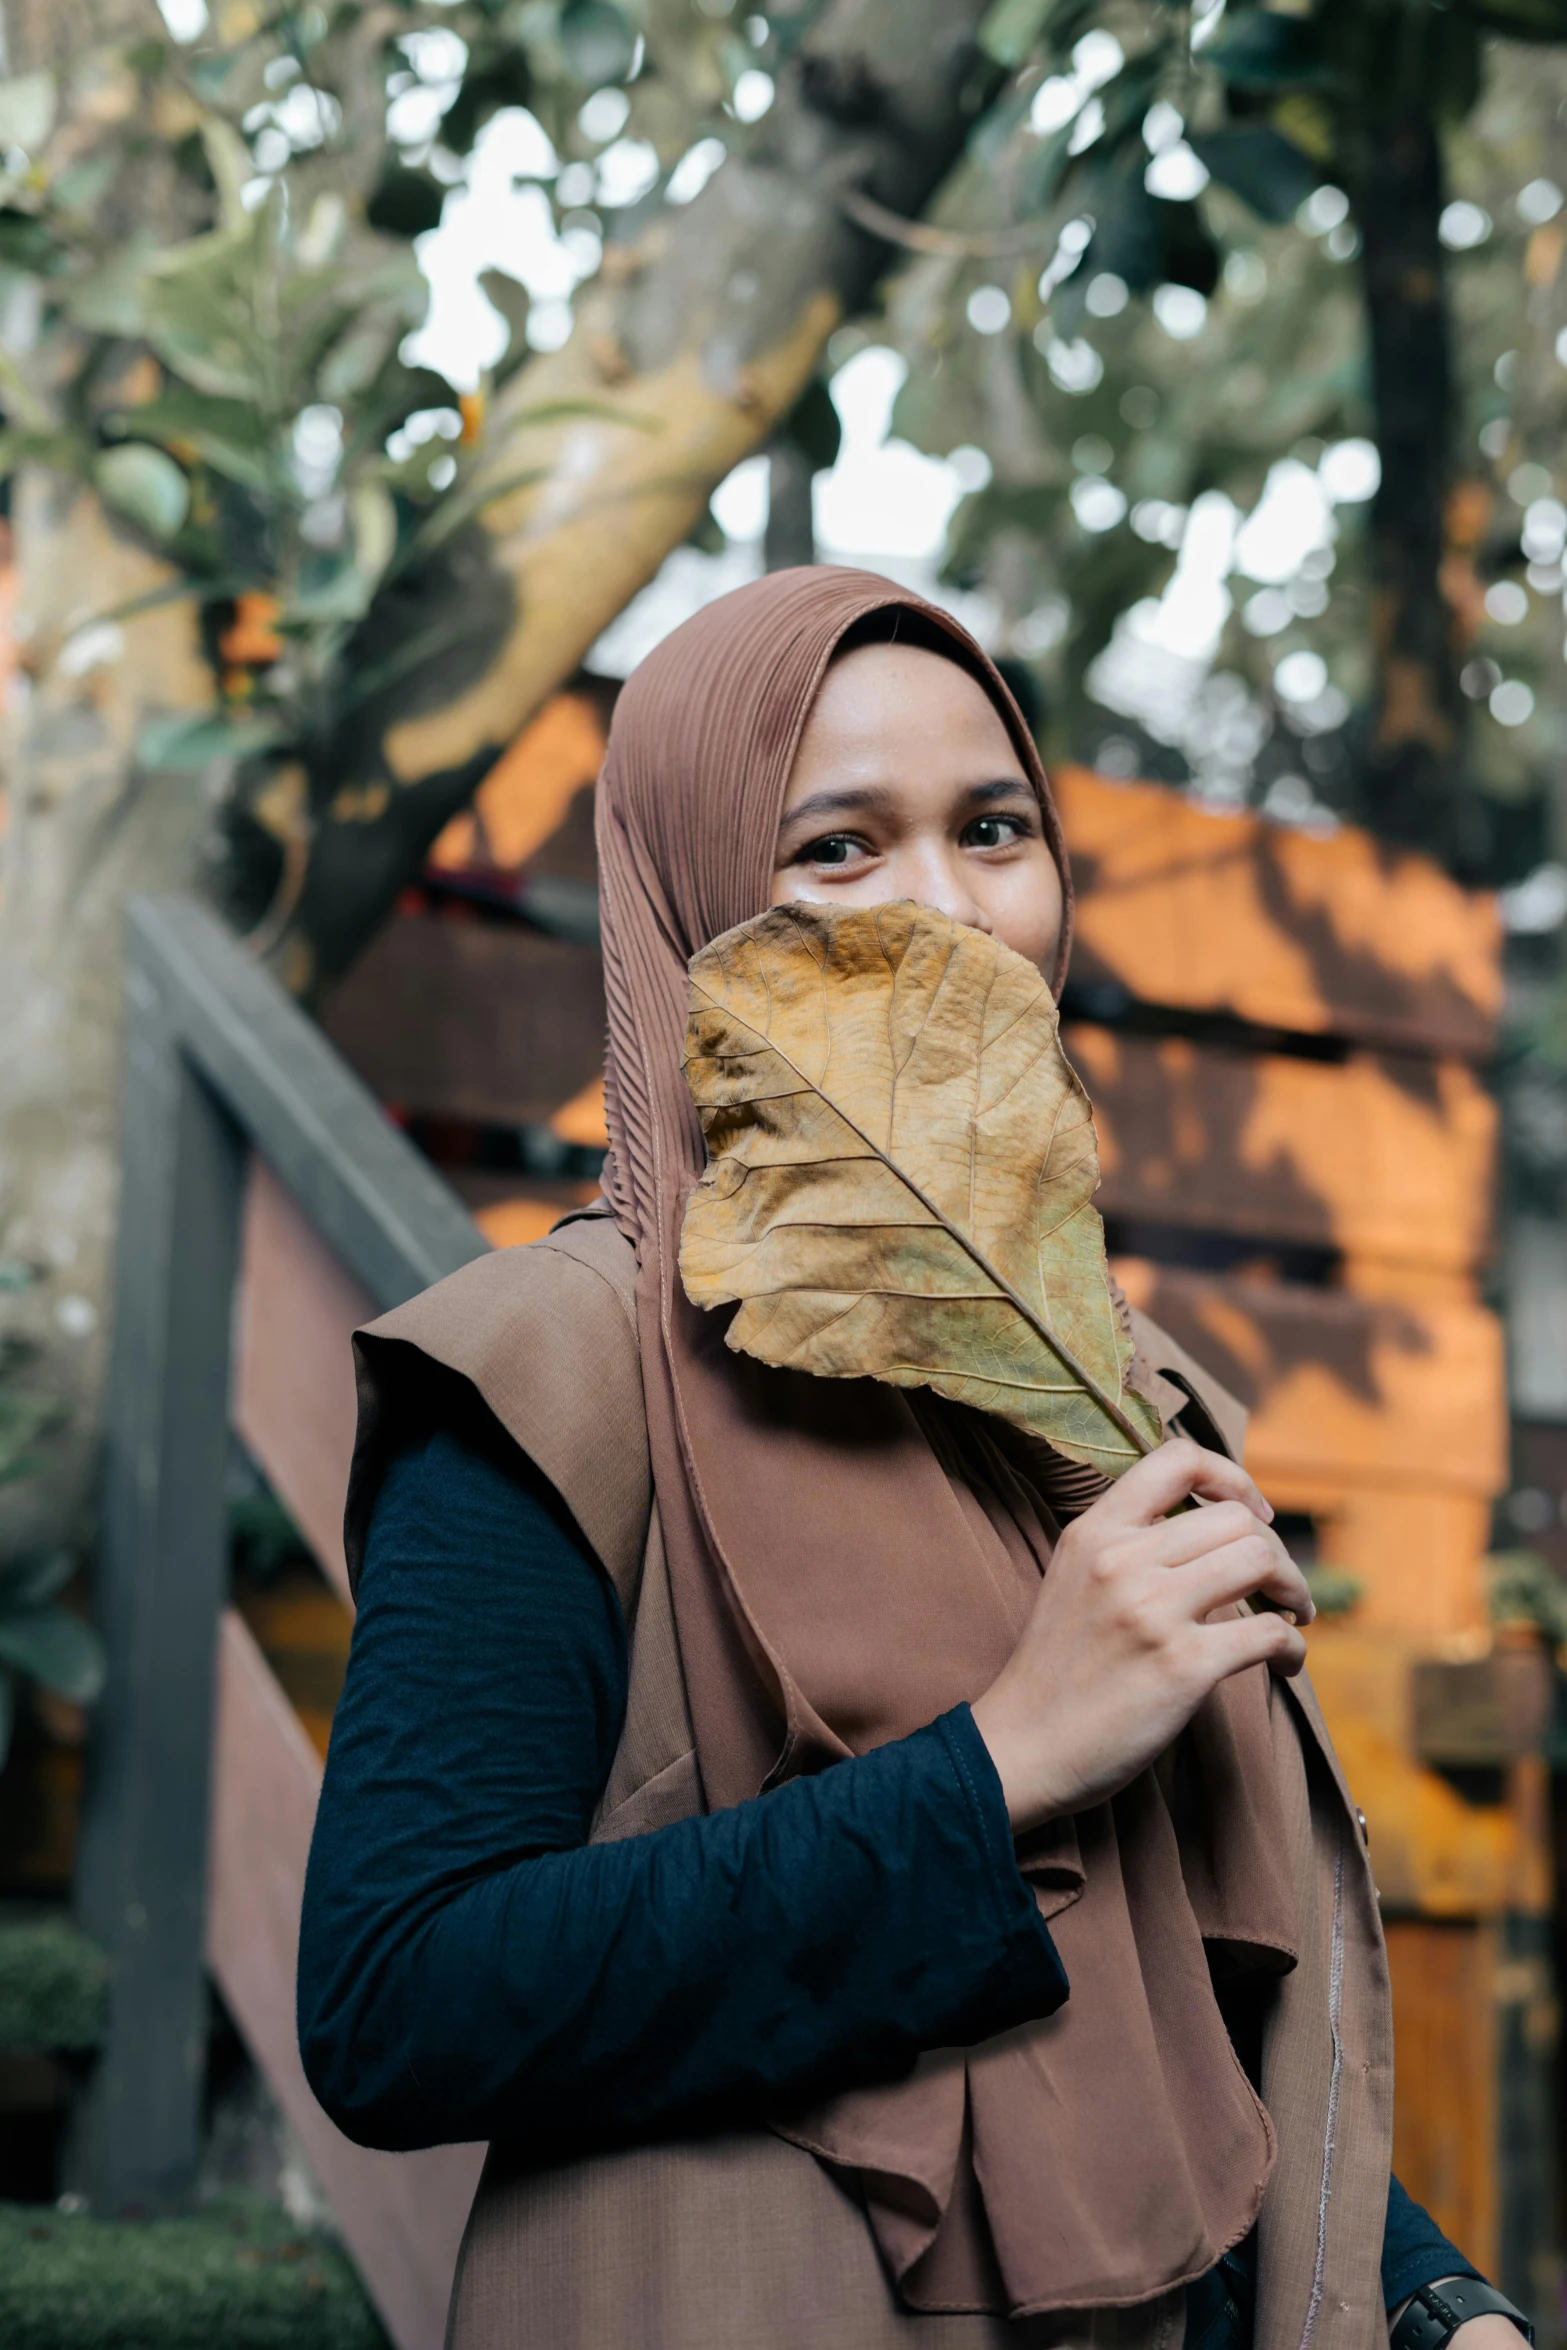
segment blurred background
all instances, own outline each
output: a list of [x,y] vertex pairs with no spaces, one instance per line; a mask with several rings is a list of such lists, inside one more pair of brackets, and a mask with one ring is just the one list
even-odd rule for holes
[[798,0],[160,0],[0,0],[0,2339],[33,2350],[377,2342],[434,2350],[478,2149],[384,2158],[348,2147],[312,2104],[291,2045],[293,1937],[311,1814],[352,1623],[338,1525],[354,1408],[346,1332],[482,1249],[531,1239],[595,1190],[605,1142],[592,789],[619,683],[671,626],[761,570],[815,560],[866,564],[947,604],[1003,664],[1053,768],[1083,900],[1063,1026],[1097,1108],[1109,1242],[1122,1282],[1252,1405],[1252,1462],[1320,1596],[1311,1667],[1370,1833],[1395,1975],[1399,2175],[1555,2344],[1561,2340],[1560,1880],[1567,1820],[1567,5],[1560,0]]

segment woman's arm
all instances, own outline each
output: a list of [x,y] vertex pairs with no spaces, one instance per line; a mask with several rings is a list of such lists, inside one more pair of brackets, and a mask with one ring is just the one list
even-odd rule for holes
[[[1414,2292],[1422,2286],[1438,2286],[1460,2277],[1477,2278],[1479,2274],[1438,2227],[1428,2212],[1411,2198],[1394,2175],[1390,2184],[1382,2260],[1383,2293],[1390,2334]],[[1520,2350],[1520,2335],[1510,2319],[1489,2312],[1469,2319],[1451,2337],[1450,2350]]]
[[1002,1790],[966,1708],[893,1745],[737,1808],[633,1839],[584,1845],[625,1716],[625,1639],[615,1595],[556,1496],[481,1408],[471,1408],[393,1462],[371,1521],[347,1683],[336,1717],[305,1891],[298,2013],[306,2071],[323,2106],[351,2137],[388,2147],[539,2132],[554,2154],[748,2112],[824,2086],[898,2074],[925,2047],[970,2044],[1058,2007],[1067,1987],[1032,1894],[1016,1869]]
[[1478,2277],[1478,2273],[1439,2228],[1428,2212],[1411,2198],[1395,2175],[1390,2178],[1382,2257],[1383,2298],[1391,2321],[1417,2287],[1460,2275]]

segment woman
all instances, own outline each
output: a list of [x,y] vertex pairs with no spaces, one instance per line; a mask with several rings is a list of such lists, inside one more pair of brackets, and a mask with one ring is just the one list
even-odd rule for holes
[[453,2300],[454,2350],[522,2345],[975,2350],[1087,2338],[1220,2350],[1371,2349],[1400,2309],[1398,2350],[1507,2350],[1508,2310],[1390,2179],[1391,2049],[1385,1959],[1361,1834],[1300,1671],[1312,1602],[1243,1469],[1234,1401],[1145,1321],[1131,1386],[1170,1438],[1114,1482],[929,1389],[769,1367],[724,1342],[736,1325],[686,1294],[679,1253],[705,1142],[681,1065],[693,956],[770,905],[912,906],[1022,956],[1059,990],[1070,942],[1071,882],[1045,775],[997,672],[955,624],[877,577],[823,568],[775,575],[708,608],[650,655],[620,698],[598,801],[609,1040],[607,1212],[473,1265],[361,1336],[362,1422],[348,1515],[361,1606],[317,1823],[300,1951],[300,2029],[311,2084],[340,2127],[376,2146],[492,2140]]

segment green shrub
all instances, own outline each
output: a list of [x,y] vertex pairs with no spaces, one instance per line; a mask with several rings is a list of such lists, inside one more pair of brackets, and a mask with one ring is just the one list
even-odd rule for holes
[[1364,1587],[1362,1580],[1343,1570],[1327,1565],[1305,1567],[1305,1578],[1318,1616],[1340,1616],[1352,1613],[1363,1595]]
[[251,2198],[233,2198],[192,2217],[113,2222],[59,2212],[51,2207],[0,2204],[0,2341],[7,2350],[386,2350],[386,2339],[346,2257],[328,2238],[297,2228],[280,2209]]
[[0,2051],[58,2053],[87,2051],[97,2047],[102,2039],[106,2012],[107,1966],[103,1953],[89,1937],[63,1919],[0,1924]]
[[1486,1561],[1492,1622],[1508,1624],[1533,1623],[1555,1648],[1567,1643],[1567,1585],[1552,1569],[1544,1556],[1528,1546],[1489,1555]]
[[[6,1762],[19,1682],[31,1681],[78,1705],[90,1704],[100,1692],[105,1660],[97,1634],[72,1611],[56,1603],[78,1562],[69,1550],[57,1549],[34,1555],[0,1558],[0,1767]],[[63,1415],[58,1404],[29,1390],[18,1377],[30,1359],[31,1347],[11,1334],[0,1334],[0,1486],[27,1478],[41,1465],[40,1446],[59,1434]],[[0,1297],[27,1289],[37,1277],[34,1267],[0,1258]]]

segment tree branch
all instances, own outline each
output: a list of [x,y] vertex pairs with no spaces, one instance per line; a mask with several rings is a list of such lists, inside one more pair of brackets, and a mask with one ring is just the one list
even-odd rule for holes
[[437,612],[463,640],[463,651],[417,663],[343,715],[310,757],[310,853],[297,905],[273,955],[288,984],[309,993],[342,973],[365,945],[448,818],[466,802],[495,757],[690,529],[719,479],[763,442],[808,381],[832,326],[865,302],[886,262],[885,245],[846,217],[843,198],[852,187],[901,216],[917,214],[955,158],[996,77],[973,45],[983,0],[835,0],[783,75],[764,138],[723,166],[689,208],[664,208],[626,245],[612,247],[562,352],[533,359],[510,383],[488,419],[476,489],[484,499],[476,520],[443,549],[438,577],[404,583],[376,604],[350,652],[348,671],[387,659]]

